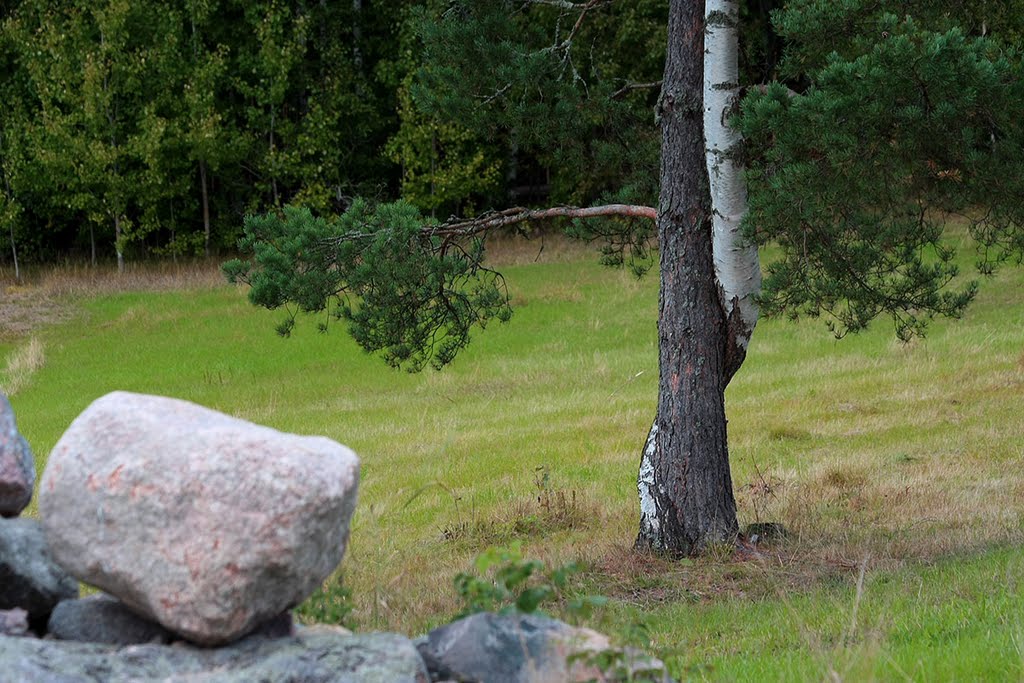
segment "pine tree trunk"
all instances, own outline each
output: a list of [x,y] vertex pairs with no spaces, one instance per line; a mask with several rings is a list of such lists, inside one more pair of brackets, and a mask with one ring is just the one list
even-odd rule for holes
[[94,269],[97,265],[97,252],[95,236],[95,231],[94,226],[90,220],[89,230],[90,228],[90,238],[91,260],[91,264]]
[[206,165],[204,161],[200,160],[199,164],[201,184],[201,193],[204,229],[204,250],[206,258],[210,258],[210,244],[211,238],[209,205],[207,183]]
[[729,325],[715,268],[712,209],[705,150],[703,100],[704,2],[670,1],[669,39],[659,115],[662,129],[661,193],[658,220],[661,278],[659,321],[659,398],[657,418],[644,451],[640,472],[641,524],[636,546],[679,555],[700,553],[708,544],[733,541],[738,531],[728,455],[724,395],[728,379]]

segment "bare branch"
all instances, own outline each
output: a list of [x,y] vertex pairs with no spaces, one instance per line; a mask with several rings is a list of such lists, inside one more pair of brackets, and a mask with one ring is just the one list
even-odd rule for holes
[[578,10],[580,13],[568,35],[564,40],[541,50],[536,54],[543,54],[553,52],[562,52],[563,69],[566,65],[572,66],[575,80],[583,81],[571,62],[571,50],[574,39],[582,27],[589,12],[594,9],[610,3],[611,0],[589,0],[584,3],[570,3],[573,9]]
[[642,83],[628,83],[611,95],[611,99],[616,99],[635,90],[661,88],[663,81],[659,80],[654,82]]
[[496,91],[492,94],[488,96],[479,96],[482,100],[482,105],[486,105],[504,96],[507,91],[512,87],[512,83],[510,82]]
[[523,0],[524,4],[542,5],[554,7],[564,10],[571,11],[586,11],[588,2],[575,3],[568,0]]
[[469,219],[453,218],[443,223],[425,228],[424,232],[430,236],[445,237],[464,237],[478,235],[496,229],[526,222],[549,220],[556,218],[573,218],[584,219],[602,217],[613,217],[656,220],[658,211],[653,207],[621,204],[611,204],[592,207],[555,207],[544,209],[529,209],[517,207],[495,212],[489,212],[478,217]]

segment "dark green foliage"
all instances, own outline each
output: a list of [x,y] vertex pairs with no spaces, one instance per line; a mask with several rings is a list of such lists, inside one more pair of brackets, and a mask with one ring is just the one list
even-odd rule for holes
[[180,0],[160,2],[22,0],[4,4],[0,13],[1,166],[6,169],[0,181],[0,219],[12,230],[25,255],[36,261],[89,249],[90,234],[94,234],[100,258],[113,254],[115,219],[123,234],[117,245],[133,256],[203,253],[208,214],[213,249],[234,246],[243,214],[297,201],[327,212],[342,212],[354,195],[389,195],[397,189],[398,169],[380,151],[397,126],[395,81],[416,67],[397,58],[401,46],[392,40],[408,2],[359,10],[350,3],[283,3],[260,0]]
[[[404,202],[374,205],[359,199],[338,219],[315,218],[307,208],[284,207],[283,211],[247,217],[239,250],[252,255],[250,261],[232,260],[223,266],[230,281],[250,284],[250,299],[254,304],[274,309],[294,303],[303,312],[327,312],[333,317],[345,320],[354,339],[367,351],[380,352],[390,365],[416,371],[428,363],[439,368],[451,362],[459,350],[468,344],[472,326],[484,327],[491,319],[508,320],[512,313],[502,277],[482,265],[483,243],[436,236],[423,228],[425,221],[416,208]],[[278,329],[283,335],[290,334],[296,319],[293,311]]]
[[[946,223],[960,214],[982,246],[981,269],[1024,252],[1024,168],[1022,123],[1018,106],[1024,97],[1020,54],[992,40],[969,36],[961,28],[932,28],[911,16],[879,13],[873,3],[803,2],[776,16],[778,30],[790,41],[785,64],[791,76],[805,76],[812,85],[798,95],[779,85],[747,95],[739,121],[749,146],[750,232],[760,244],[779,244],[784,256],[769,265],[761,303],[767,313],[831,315],[836,334],[859,330],[879,314],[891,316],[901,339],[920,332],[933,315],[958,316],[974,295],[975,285],[959,278],[948,243],[941,241]],[[837,49],[825,53],[825,35]]]
[[741,26],[740,63],[741,83],[749,86],[777,80],[780,76],[778,67],[782,57],[783,41],[776,31],[771,20],[772,13],[783,6],[783,0],[744,0],[740,5],[740,16]]
[[532,175],[543,177],[551,201],[581,204],[610,199],[649,204],[655,200],[659,135],[652,122],[658,87],[632,89],[628,86],[660,81],[664,55],[666,8],[661,2],[608,3],[583,14],[538,4],[485,0],[457,0],[440,11],[421,10],[416,17],[424,47],[423,64],[412,87],[413,100],[425,112],[464,124],[485,138],[504,140],[511,153],[509,175],[528,185]]

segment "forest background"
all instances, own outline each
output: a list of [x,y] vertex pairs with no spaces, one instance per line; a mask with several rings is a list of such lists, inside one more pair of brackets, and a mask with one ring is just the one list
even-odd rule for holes
[[[424,114],[413,105],[413,81],[423,62],[417,23],[446,4],[435,0],[337,3],[214,0],[78,2],[29,1],[0,3],[0,226],[8,245],[0,259],[26,264],[70,258],[89,261],[206,255],[232,249],[241,232],[243,216],[294,203],[328,214],[341,214],[357,196],[381,199],[405,198],[432,215],[467,214],[516,198],[585,201],[599,193],[594,177],[571,177],[580,161],[518,149],[513,130],[497,136],[470,130],[440,113]],[[614,38],[600,60],[624,82],[653,82],[661,78],[666,4],[644,0],[587,28]],[[622,105],[626,110],[641,109],[649,124],[652,114],[651,92],[641,91]],[[649,143],[643,150],[645,164],[657,167],[657,147]],[[597,184],[607,188],[620,178],[606,177]],[[653,202],[656,190],[647,187],[643,198]]]

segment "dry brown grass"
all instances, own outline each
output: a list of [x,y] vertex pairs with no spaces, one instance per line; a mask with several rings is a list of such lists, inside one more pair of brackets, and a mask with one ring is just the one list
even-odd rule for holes
[[40,273],[37,286],[48,296],[90,297],[125,292],[160,291],[185,291],[207,289],[224,285],[225,281],[220,271],[220,260],[197,260],[172,263],[163,261],[155,262],[128,263],[124,273],[118,273],[114,267],[102,267],[94,268],[83,265],[66,264],[45,269]]
[[487,260],[491,265],[502,266],[528,265],[534,263],[560,263],[577,261],[588,258],[593,259],[598,250],[595,246],[579,240],[573,240],[560,233],[547,234],[541,231],[529,238],[519,235],[497,235],[487,239]]
[[0,271],[0,340],[21,338],[46,325],[66,321],[74,315],[75,300],[127,292],[166,291],[195,291],[223,286],[225,282],[219,268],[219,260],[198,260],[178,263],[162,262],[128,263],[124,273],[118,273],[114,266],[93,267],[83,264],[67,263],[26,270],[20,283],[13,282],[13,274]]
[[37,338],[33,337],[24,345],[15,349],[7,358],[6,368],[0,388],[0,392],[10,396],[15,395],[28,385],[36,372],[43,367],[45,361],[44,344]]
[[[204,290],[224,286],[225,280],[220,271],[220,260],[181,260],[176,263],[164,261],[129,262],[124,273],[118,273],[115,266],[109,264],[93,267],[85,263],[67,263],[23,268],[21,282],[15,282],[13,270],[0,267],[0,341],[23,338],[45,325],[67,321],[74,315],[74,300],[128,292],[180,291]],[[497,236],[488,241],[488,261],[497,266],[511,266],[542,262],[570,262],[594,255],[595,247],[557,234],[539,235],[529,239],[521,236]],[[577,302],[580,297],[579,289],[563,283],[550,295]]]
[[532,494],[511,499],[486,516],[478,515],[476,510],[457,509],[455,520],[441,528],[441,536],[451,545],[464,549],[479,549],[492,545],[506,544],[520,538],[544,538],[562,532],[584,533],[600,529],[603,525],[604,511],[598,501],[584,491],[552,486],[547,468],[541,466],[534,473],[534,490]]

